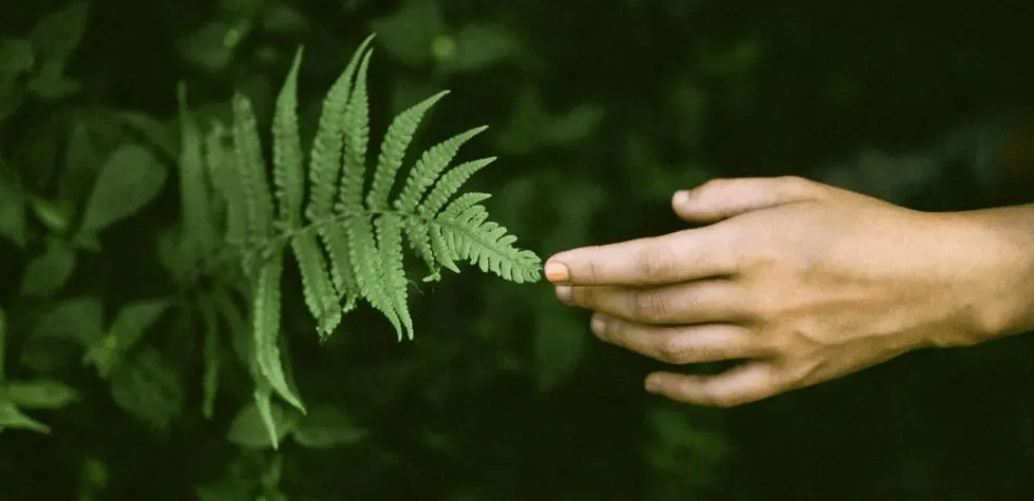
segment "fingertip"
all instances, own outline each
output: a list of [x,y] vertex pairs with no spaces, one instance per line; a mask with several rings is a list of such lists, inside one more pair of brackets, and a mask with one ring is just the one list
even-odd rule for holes
[[554,261],[547,261],[544,266],[544,275],[548,281],[555,284],[560,283],[567,283],[570,279],[570,272],[567,266],[561,263]]

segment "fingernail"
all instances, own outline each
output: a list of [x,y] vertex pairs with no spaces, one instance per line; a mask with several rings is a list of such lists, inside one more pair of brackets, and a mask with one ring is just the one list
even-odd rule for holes
[[551,282],[565,282],[569,280],[569,273],[568,269],[565,265],[558,263],[552,262],[550,263],[546,263],[544,270],[546,278]]
[[689,201],[689,191],[683,190],[675,193],[673,197],[674,203],[680,205],[685,203]]
[[606,322],[601,316],[597,314],[592,318],[591,325],[591,329],[596,335],[601,336],[604,334],[606,327]]
[[565,285],[556,286],[556,295],[558,299],[566,303],[570,303],[572,298],[572,287]]

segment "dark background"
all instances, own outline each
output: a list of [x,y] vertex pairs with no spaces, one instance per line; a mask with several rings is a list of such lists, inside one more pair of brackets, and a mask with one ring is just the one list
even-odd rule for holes
[[[945,211],[1034,202],[1034,139],[1027,112],[1034,108],[1034,4],[1027,2],[783,2],[695,0],[503,0],[348,0],[90,1],[84,36],[64,71],[80,88],[59,98],[28,97],[0,125],[1,168],[17,174],[26,192],[53,201],[61,196],[51,173],[63,170],[68,130],[80,123],[96,133],[100,160],[119,142],[139,141],[172,169],[177,156],[176,82],[184,81],[198,114],[223,114],[234,89],[251,95],[266,130],[273,101],[298,44],[306,46],[300,91],[303,129],[311,134],[323,94],[366,34],[377,32],[370,76],[374,141],[395,113],[443,88],[451,89],[416,137],[419,148],[483,123],[492,128],[464,149],[461,157],[501,156],[471,182],[490,194],[489,212],[542,258],[568,248],[666,233],[682,227],[669,208],[670,194],[713,177],[801,175],[864,191],[919,210]],[[103,233],[101,251],[84,255],[66,287],[45,299],[19,297],[22,269],[45,245],[47,229],[36,221],[24,246],[0,240],[0,303],[8,313],[8,378],[54,377],[81,391],[82,399],[60,410],[33,414],[54,428],[50,436],[9,429],[0,434],[0,500],[195,499],[197,486],[230,485],[201,494],[204,500],[254,499],[275,489],[291,500],[371,499],[512,500],[1009,499],[1034,499],[1034,341],[1023,335],[968,349],[917,352],[833,382],[725,411],[671,404],[642,392],[642,378],[657,364],[592,339],[587,314],[560,307],[548,285],[511,285],[472,269],[436,284],[418,284],[411,305],[418,330],[414,342],[396,343],[388,323],[364,306],[348,316],[328,344],[318,344],[295,284],[285,288],[285,330],[292,340],[292,360],[303,397],[344,408],[369,435],[345,447],[314,451],[289,442],[277,453],[241,449],[225,440],[227,427],[251,389],[228,375],[211,422],[200,417],[198,344],[178,335],[167,317],[150,340],[181,363],[172,384],[185,396],[158,432],[113,399],[106,382],[80,364],[76,348],[35,343],[29,334],[54,303],[86,293],[100,297],[109,315],[121,303],[171,288],[155,260],[157,231],[175,223],[178,214],[175,178],[146,210]],[[0,8],[0,35],[19,38],[65,1],[5,2]],[[136,111],[167,126],[146,139],[109,124],[114,111]],[[275,460],[284,465],[277,489],[256,486]],[[28,351],[60,353],[53,364],[33,363]],[[890,182],[924,165],[908,183]]]

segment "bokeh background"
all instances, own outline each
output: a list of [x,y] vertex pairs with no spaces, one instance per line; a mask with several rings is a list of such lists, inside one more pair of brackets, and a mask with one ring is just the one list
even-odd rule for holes
[[[1034,339],[1024,335],[968,349],[916,352],[840,380],[722,411],[675,404],[644,394],[641,379],[658,364],[592,339],[586,313],[561,307],[547,285],[514,285],[470,269],[434,284],[415,282],[411,305],[418,331],[415,341],[398,343],[388,323],[365,307],[347,316],[329,343],[319,344],[295,284],[285,286],[285,328],[298,385],[305,399],[334,410],[324,427],[270,452],[228,431],[251,392],[247,378],[227,368],[211,421],[200,413],[201,346],[174,314],[158,318],[134,353],[134,372],[107,379],[81,361],[91,348],[83,332],[102,332],[124,305],[174,288],[158,262],[161,233],[176,224],[177,82],[186,83],[192,111],[203,117],[225,115],[235,89],[250,95],[264,125],[296,47],[305,45],[300,94],[303,129],[312,132],[325,90],[366,35],[377,33],[370,77],[374,139],[395,113],[442,89],[453,90],[435,109],[415,139],[420,148],[482,123],[491,127],[462,151],[463,158],[498,155],[501,159],[477,175],[470,186],[492,194],[488,211],[537,254],[670,232],[684,227],[669,210],[670,194],[714,177],[803,175],[922,210],[945,211],[1034,202],[1034,3],[1022,1],[775,2],[698,0],[95,0],[84,2],[7,0],[0,5],[0,302],[6,314],[0,329],[0,360],[9,380],[46,381],[33,417],[50,427],[50,435],[21,430],[7,408],[0,409],[0,500],[523,500],[805,500],[811,499],[1034,500]],[[148,205],[86,242],[69,234],[100,171],[129,143],[160,180]]]

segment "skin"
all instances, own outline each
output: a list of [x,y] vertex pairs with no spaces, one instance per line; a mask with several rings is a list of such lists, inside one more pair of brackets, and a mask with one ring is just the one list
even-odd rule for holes
[[1034,206],[950,213],[930,213],[907,209],[864,195],[799,178],[790,177],[718,179],[672,197],[673,210],[681,219],[702,226],[665,235],[559,252],[546,261],[545,272],[562,303],[594,311],[590,327],[600,339],[672,365],[744,359],[743,363],[718,375],[689,375],[660,370],[647,376],[645,389],[680,402],[723,407],[743,404],[846,375],[918,348],[965,346],[1034,328]]

